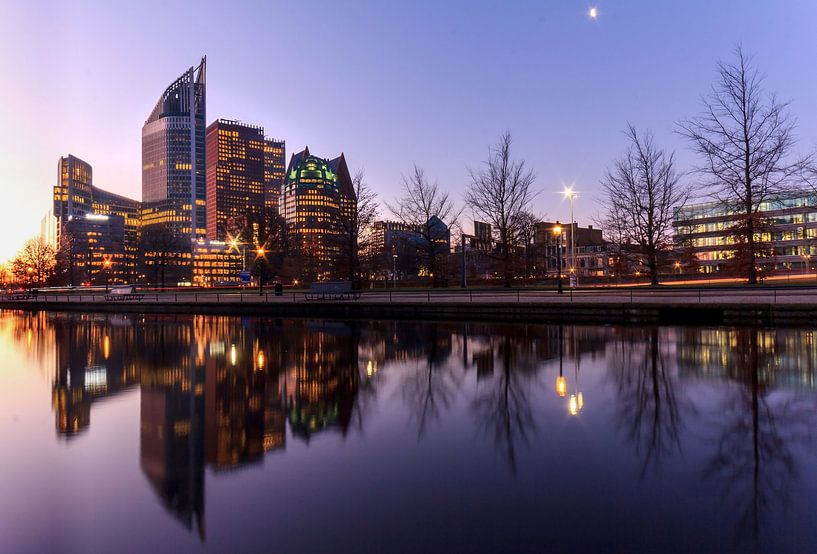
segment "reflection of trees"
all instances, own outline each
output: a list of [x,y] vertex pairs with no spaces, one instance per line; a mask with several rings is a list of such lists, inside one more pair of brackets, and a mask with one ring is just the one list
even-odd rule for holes
[[[429,348],[424,359],[417,358],[416,366],[408,373],[404,380],[402,389],[404,398],[412,409],[411,414],[417,426],[418,438],[422,438],[432,423],[438,420],[449,407],[458,387],[458,382],[452,372],[446,356],[440,355],[447,348],[441,344],[441,340],[450,341],[450,333],[446,334],[440,333],[437,323],[431,323],[423,327],[425,343]],[[450,355],[450,343],[447,350]]]
[[719,429],[715,453],[705,469],[705,476],[723,488],[723,497],[731,512],[736,514],[738,540],[750,540],[757,545],[764,511],[768,510],[776,502],[784,505],[788,502],[790,490],[798,474],[792,447],[809,443],[815,420],[815,406],[813,398],[797,395],[777,395],[761,381],[761,376],[773,371],[777,359],[773,343],[759,342],[759,336],[764,332],[754,329],[739,329],[732,332],[732,358],[727,362],[726,373],[742,385],[727,397],[724,407],[718,411],[714,418]]
[[534,368],[525,354],[530,345],[528,339],[516,339],[508,332],[498,338],[497,350],[501,366],[500,371],[484,381],[473,402],[473,407],[482,428],[487,433],[492,434],[497,449],[503,451],[512,471],[516,471],[516,448],[518,443],[528,444],[530,435],[535,428],[529,395],[530,383]]
[[658,326],[647,329],[626,329],[622,331],[621,340],[613,346],[615,351],[611,366],[618,391],[618,404],[616,415],[621,427],[625,432],[628,441],[633,443],[641,460],[641,472],[642,478],[651,467],[657,467],[663,458],[681,449],[680,436],[683,426],[681,414],[688,406],[678,394],[678,385],[669,367],[666,344],[662,341]]

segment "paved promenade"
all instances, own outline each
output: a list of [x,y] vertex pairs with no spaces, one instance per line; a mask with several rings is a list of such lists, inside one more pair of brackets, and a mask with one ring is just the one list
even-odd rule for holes
[[22,300],[0,296],[0,308],[5,304],[18,305],[22,303],[36,305],[85,303],[114,304],[243,304],[312,303],[393,304],[455,304],[468,303],[491,304],[577,304],[582,305],[605,304],[660,305],[760,305],[779,304],[817,307],[817,287],[725,287],[699,288],[663,287],[635,287],[625,288],[565,290],[562,295],[552,290],[480,290],[442,289],[426,291],[364,291],[359,299],[339,300],[307,300],[302,292],[285,292],[283,296],[275,296],[271,291],[260,295],[256,291],[232,292],[189,291],[169,292],[146,292],[140,300],[110,301],[102,293],[86,294],[75,292],[66,294],[40,293],[34,298]]

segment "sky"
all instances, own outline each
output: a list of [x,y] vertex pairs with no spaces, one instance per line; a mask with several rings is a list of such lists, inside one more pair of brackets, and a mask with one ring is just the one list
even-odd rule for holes
[[[580,195],[575,202],[576,220],[584,226],[598,213],[599,182],[607,166],[627,148],[622,132],[628,123],[653,131],[659,144],[676,152],[683,169],[697,162],[677,130],[677,122],[696,115],[714,79],[717,60],[731,60],[737,44],[753,55],[770,91],[791,102],[801,151],[817,147],[817,32],[817,1],[573,1],[313,1],[309,2],[41,1],[0,0],[4,16],[0,20],[0,184],[6,209],[0,219],[0,262],[13,256],[25,240],[39,233],[41,219],[50,207],[58,157],[71,153],[92,164],[96,186],[135,198],[141,198],[141,126],[164,89],[203,55],[207,56],[207,119],[228,118],[263,125],[267,135],[287,141],[287,156],[308,145],[312,153],[329,158],[344,152],[353,172],[361,168],[382,202],[399,195],[402,177],[417,164],[459,203],[468,182],[468,167],[478,166],[504,130],[512,132],[515,154],[535,170],[537,197],[529,208],[547,219],[569,220],[569,207],[557,194],[564,184],[573,184]],[[599,10],[596,20],[587,15],[591,6]]]

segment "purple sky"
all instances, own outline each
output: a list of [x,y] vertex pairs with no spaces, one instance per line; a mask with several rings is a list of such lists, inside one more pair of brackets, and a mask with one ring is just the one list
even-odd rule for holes
[[676,150],[683,165],[695,162],[674,130],[675,121],[697,114],[700,98],[712,83],[716,60],[730,57],[737,43],[753,54],[770,87],[792,103],[803,151],[817,146],[817,33],[817,1],[598,1],[599,19],[587,18],[588,2],[562,0],[523,2],[352,2],[31,2],[6,4],[0,23],[0,122],[0,177],[8,213],[0,219],[0,261],[13,255],[25,239],[39,232],[39,221],[50,205],[58,156],[72,153],[93,164],[95,185],[139,199],[141,192],[141,125],[164,88],[205,53],[208,57],[208,122],[223,116],[265,126],[268,135],[287,140],[288,155],[308,144],[313,153],[328,157],[344,151],[353,170],[363,168],[383,200],[393,199],[403,174],[416,162],[459,200],[467,182],[467,165],[477,165],[503,130],[514,133],[516,152],[535,168],[540,195],[532,208],[549,218],[567,220],[568,209],[555,193],[563,183],[574,183],[581,195],[575,206],[581,224],[596,213],[594,198],[605,166],[625,148],[621,132],[628,121],[654,131],[660,143]]

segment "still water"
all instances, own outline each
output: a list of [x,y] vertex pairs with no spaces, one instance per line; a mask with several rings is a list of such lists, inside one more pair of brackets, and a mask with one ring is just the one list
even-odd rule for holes
[[817,552],[817,354],[813,329],[690,328],[313,321],[223,317],[0,312],[0,552],[13,552],[503,552]]

